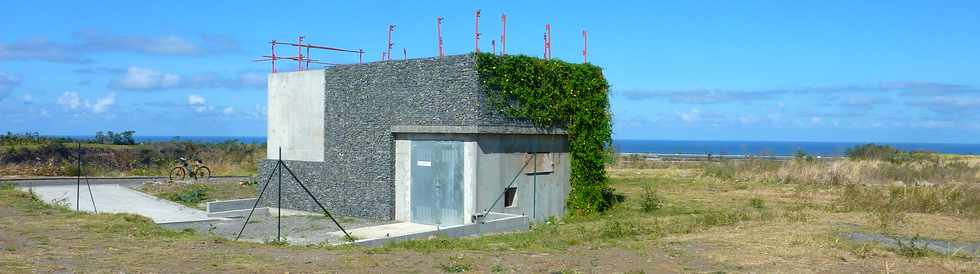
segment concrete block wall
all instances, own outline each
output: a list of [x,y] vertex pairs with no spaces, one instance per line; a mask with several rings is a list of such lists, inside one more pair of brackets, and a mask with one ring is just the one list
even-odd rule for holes
[[[534,126],[527,120],[507,118],[488,103],[479,82],[474,55],[459,55],[442,58],[431,58],[334,66],[325,70],[324,148],[324,162],[308,161],[287,161],[290,167],[331,211],[342,215],[387,220],[394,218],[395,199],[394,190],[394,139],[393,128],[408,126],[431,127],[487,127],[496,132],[525,132]],[[312,211],[320,211],[300,188],[284,186],[284,207]],[[263,181],[276,162],[265,161],[260,164],[259,178]],[[275,201],[264,198],[266,206]]]

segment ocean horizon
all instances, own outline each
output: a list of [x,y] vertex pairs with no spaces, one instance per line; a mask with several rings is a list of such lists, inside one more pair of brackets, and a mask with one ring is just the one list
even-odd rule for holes
[[[848,148],[869,143],[889,145],[902,150],[910,151],[914,150],[941,153],[971,155],[980,155],[980,144],[954,143],[881,142],[822,142],[800,141],[756,141],[722,140],[713,141],[707,140],[653,140],[617,139],[612,141],[614,150],[618,153],[686,154],[741,155],[789,156],[801,151],[813,156],[843,156]],[[266,136],[137,136],[133,138],[138,142],[186,141],[209,143],[219,143],[234,140],[244,143],[259,144],[266,142]],[[95,136],[68,136],[62,135],[56,137],[66,137],[80,139],[93,139]]]

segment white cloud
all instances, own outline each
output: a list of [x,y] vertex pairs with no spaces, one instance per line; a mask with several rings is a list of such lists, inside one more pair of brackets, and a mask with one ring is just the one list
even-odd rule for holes
[[25,104],[29,104],[33,103],[33,98],[31,94],[30,93],[26,93],[19,97],[19,99]]
[[83,100],[78,92],[71,91],[67,91],[57,98],[57,103],[67,109],[74,110],[83,107],[97,114],[105,112],[115,103],[115,93],[110,93],[100,98],[95,99],[95,101]]
[[181,77],[175,74],[163,73],[151,69],[138,67],[129,67],[122,78],[114,80],[109,86],[113,88],[127,90],[154,90],[178,87],[181,82]]
[[19,77],[6,73],[0,72],[0,99],[4,98],[16,87],[20,85],[21,81]]
[[175,36],[166,36],[157,38],[144,45],[135,45],[139,48],[149,53],[168,54],[180,55],[181,54],[190,54],[195,53],[199,50],[197,46],[191,42],[181,37]]
[[70,109],[77,109],[81,104],[81,100],[79,94],[76,92],[71,91],[67,91],[62,94],[57,100],[58,104]]
[[187,101],[188,99],[188,104],[194,106],[201,106],[206,104],[206,99],[202,96],[193,94],[188,96]]
[[192,106],[196,112],[203,112],[207,110],[213,109],[213,107],[209,106],[206,105],[206,99],[202,96],[193,94],[188,96],[188,105]]
[[177,75],[179,74],[161,72],[153,69],[138,67],[130,67],[118,78],[111,81],[109,87],[118,90],[146,91],[155,90],[184,89],[217,89],[240,90],[247,89],[252,90],[265,88],[267,79],[264,74],[249,72],[240,73],[234,76],[229,76],[214,72],[207,72]]
[[267,118],[267,110],[266,106],[258,104],[257,103],[254,107],[254,111],[252,112],[251,113],[253,119],[258,120],[263,120]]
[[738,118],[739,122],[740,122],[743,124],[752,124],[756,123],[759,119],[756,116],[752,115],[743,115]]
[[61,63],[91,63],[91,59],[84,57],[76,48],[71,45],[49,41],[43,38],[17,41],[9,43],[0,44],[0,61],[9,60],[37,60]]
[[267,77],[265,74],[252,72],[247,72],[239,75],[239,81],[242,86],[249,87],[264,88],[267,84]]
[[96,99],[95,103],[90,103],[86,102],[86,106],[91,109],[93,113],[102,113],[106,111],[110,107],[114,104],[115,100],[115,94],[111,93],[104,97]]
[[223,111],[224,114],[229,115],[234,114],[234,108],[229,106],[230,107],[225,107]]
[[685,112],[679,112],[678,114],[682,121],[689,123],[697,122],[697,121],[701,120],[702,113],[699,109],[695,108]]
[[154,36],[122,35],[101,31],[86,30],[73,33],[72,37],[74,41],[68,42],[49,41],[45,38],[37,38],[15,41],[8,43],[0,43],[0,61],[9,60],[35,60],[62,63],[90,63],[94,61],[88,56],[95,53],[114,52],[120,52],[161,55],[202,56],[210,54],[239,51],[239,42],[230,37],[214,35],[201,35],[198,40],[174,35]]
[[778,123],[783,121],[783,114],[779,113],[770,113],[766,115],[770,122],[774,123]]

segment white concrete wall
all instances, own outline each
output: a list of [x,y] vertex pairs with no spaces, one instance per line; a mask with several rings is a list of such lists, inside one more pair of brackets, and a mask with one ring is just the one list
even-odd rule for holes
[[283,160],[314,161],[324,161],[324,153],[325,73],[325,69],[293,72],[287,72],[268,74],[268,115],[267,138],[267,159],[278,159],[278,150],[281,146]]
[[480,150],[478,144],[475,140],[465,141],[463,145],[464,149],[463,186],[463,215],[465,219],[462,223],[467,224],[473,223],[473,219],[471,217],[476,213],[477,201],[476,182],[477,184],[477,163]]
[[411,140],[395,140],[395,220],[403,222],[411,222],[411,187],[410,183],[411,179]]

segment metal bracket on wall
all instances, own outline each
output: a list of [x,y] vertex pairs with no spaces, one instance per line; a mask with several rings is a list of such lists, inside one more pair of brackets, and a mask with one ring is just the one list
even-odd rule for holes
[[507,186],[502,189],[504,189],[500,194],[495,200],[491,206],[485,209],[483,213],[474,214],[471,219],[474,222],[485,223],[485,219],[488,214],[504,196],[507,189],[513,186],[516,181],[524,172],[528,165],[532,160],[532,158],[527,159],[523,165]]

